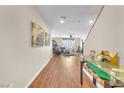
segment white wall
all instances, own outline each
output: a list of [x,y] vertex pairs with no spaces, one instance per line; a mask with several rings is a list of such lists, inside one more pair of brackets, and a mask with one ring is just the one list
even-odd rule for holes
[[97,52],[103,50],[118,51],[119,53],[120,61],[120,65],[123,65],[124,67],[124,6],[105,6],[101,14],[100,15],[100,16],[92,30],[90,34],[85,42],[85,49],[84,51],[85,55],[88,54],[91,49],[93,49],[97,51]]
[[31,21],[33,21],[41,25],[47,32],[47,28],[48,29],[39,13],[35,8],[34,6],[0,6],[0,86],[4,85],[5,84],[10,84],[12,88],[13,87],[25,87],[36,74],[41,68],[48,60],[51,56],[52,54],[52,50],[50,45],[50,47],[46,47],[32,48],[31,45]]

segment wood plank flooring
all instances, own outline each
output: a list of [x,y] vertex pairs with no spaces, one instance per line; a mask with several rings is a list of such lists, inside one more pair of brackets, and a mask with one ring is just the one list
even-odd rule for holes
[[93,88],[95,87],[86,75],[84,73],[84,84],[82,87],[80,84],[80,57],[78,56],[73,56],[67,57],[60,55],[53,55],[52,59],[50,61],[47,65],[41,72],[38,76],[32,83],[29,87],[30,88]]

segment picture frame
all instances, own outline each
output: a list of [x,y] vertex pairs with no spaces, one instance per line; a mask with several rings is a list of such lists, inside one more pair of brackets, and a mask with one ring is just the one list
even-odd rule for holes
[[44,46],[44,37],[45,39],[44,34],[45,32],[43,28],[39,27],[41,26],[39,25],[34,22],[32,22],[32,47],[39,47]]
[[50,46],[50,34],[46,32],[45,33],[45,46]]

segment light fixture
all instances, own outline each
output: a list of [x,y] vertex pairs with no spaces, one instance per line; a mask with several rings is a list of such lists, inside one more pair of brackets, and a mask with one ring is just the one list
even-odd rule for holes
[[64,23],[64,20],[61,19],[60,22],[61,24]]
[[65,22],[66,16],[61,16],[60,19],[60,23],[63,24]]
[[74,40],[74,37],[73,39],[72,34],[70,34],[70,38],[68,39],[73,40]]
[[93,20],[90,20],[89,23],[92,24],[93,22]]

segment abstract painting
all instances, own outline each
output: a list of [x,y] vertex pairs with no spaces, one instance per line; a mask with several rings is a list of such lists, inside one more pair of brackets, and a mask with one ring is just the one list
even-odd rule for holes
[[45,46],[50,46],[50,34],[46,32],[45,33]]
[[33,47],[37,47],[44,46],[44,35],[45,31],[37,24],[33,22],[32,23],[32,45]]

